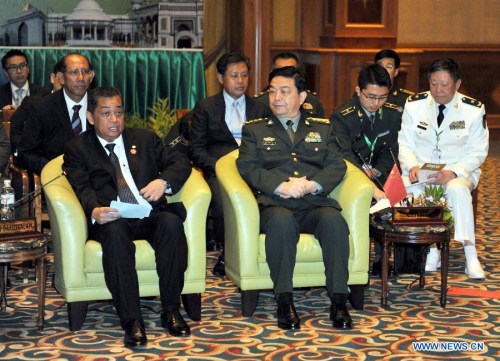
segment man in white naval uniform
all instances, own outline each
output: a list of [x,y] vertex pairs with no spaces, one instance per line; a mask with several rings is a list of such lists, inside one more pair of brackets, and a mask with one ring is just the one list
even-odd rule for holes
[[[466,259],[465,272],[472,279],[483,279],[485,275],[477,256],[475,245],[474,219],[471,192],[477,186],[481,172],[480,167],[487,155],[489,144],[489,133],[486,125],[484,104],[458,92],[461,83],[459,66],[453,59],[444,58],[434,61],[431,65],[428,72],[430,91],[413,95],[409,97],[404,109],[401,130],[398,137],[399,147],[399,158],[403,173],[413,183],[417,182],[420,168],[426,162],[446,164],[443,170],[429,175],[427,184],[439,184],[445,187],[446,197],[454,219],[455,234],[453,238],[463,244]],[[432,247],[427,257],[425,271],[436,271],[440,264],[439,251]],[[424,185],[420,185],[420,191],[423,191]],[[413,187],[414,195],[418,194]]]

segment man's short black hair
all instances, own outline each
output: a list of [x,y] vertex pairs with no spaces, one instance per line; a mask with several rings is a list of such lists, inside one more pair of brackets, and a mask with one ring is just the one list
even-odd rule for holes
[[441,71],[445,71],[449,73],[455,83],[461,79],[461,72],[459,66],[457,62],[450,58],[442,58],[434,61],[430,66],[428,72],[428,79],[434,72]]
[[216,64],[216,66],[218,74],[223,75],[225,74],[229,65],[238,63],[243,62],[247,65],[248,71],[252,70],[251,69],[251,65],[250,60],[246,55],[239,53],[226,53],[220,57]]
[[368,66],[362,69],[359,74],[358,79],[358,85],[360,89],[365,89],[368,84],[376,85],[382,87],[386,87],[391,90],[392,83],[389,74],[386,69],[382,66],[376,63]]
[[28,58],[27,58],[26,54],[21,51],[17,49],[14,49],[10,50],[3,56],[1,60],[3,69],[5,69],[7,65],[7,63],[6,65],[8,59],[15,56],[20,56],[24,57],[27,64],[29,64]]
[[123,99],[121,92],[117,88],[113,87],[97,87],[89,91],[88,96],[87,107],[87,111],[93,114],[97,106],[99,98],[111,98],[117,96]]
[[55,63],[53,70],[53,74],[62,73],[65,71],[65,65],[63,59],[63,58],[61,59]]
[[273,57],[272,61],[273,67],[277,59],[283,59],[287,60],[290,59],[294,59],[298,66],[299,62],[299,60],[296,54],[289,52],[280,52]]
[[299,69],[295,67],[291,66],[284,67],[278,68],[272,70],[269,75],[269,84],[274,77],[280,76],[294,79],[295,85],[297,88],[299,93],[306,90],[306,82],[304,73]]
[[93,70],[92,64],[91,63],[88,57],[80,53],[76,52],[73,52],[66,55],[61,59],[59,60],[61,61],[63,66],[62,68],[62,72],[64,72],[67,70],[67,66],[66,62],[67,58],[71,56],[76,55],[80,56],[86,59],[86,60],[89,65],[89,69],[92,70]]
[[380,51],[375,55],[374,62],[376,63],[380,60],[384,58],[387,58],[394,59],[395,67],[397,69],[399,68],[400,64],[400,58],[398,54],[394,50],[390,49],[384,49]]

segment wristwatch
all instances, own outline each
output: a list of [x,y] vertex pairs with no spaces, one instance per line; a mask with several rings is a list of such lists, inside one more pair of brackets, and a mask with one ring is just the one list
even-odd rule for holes
[[164,183],[165,187],[165,192],[172,187],[170,185],[166,180],[160,178],[160,180]]

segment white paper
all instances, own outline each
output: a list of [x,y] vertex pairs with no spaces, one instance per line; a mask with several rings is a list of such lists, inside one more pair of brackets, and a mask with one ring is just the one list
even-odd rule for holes
[[370,208],[370,214],[372,214],[380,210],[387,208],[391,208],[391,207],[389,199],[385,198],[379,201]]
[[151,208],[139,204],[135,204],[113,201],[112,200],[110,207],[118,209],[123,219],[124,218],[143,218],[148,217],[151,211]]
[[424,163],[420,169],[418,175],[418,183],[427,183],[429,175],[441,171],[445,166],[445,164],[428,163]]

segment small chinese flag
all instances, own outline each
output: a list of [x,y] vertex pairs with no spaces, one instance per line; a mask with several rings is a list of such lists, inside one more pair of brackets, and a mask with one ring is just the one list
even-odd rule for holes
[[390,201],[391,207],[405,198],[407,194],[401,175],[396,164],[395,163],[384,185],[384,189],[385,193]]

